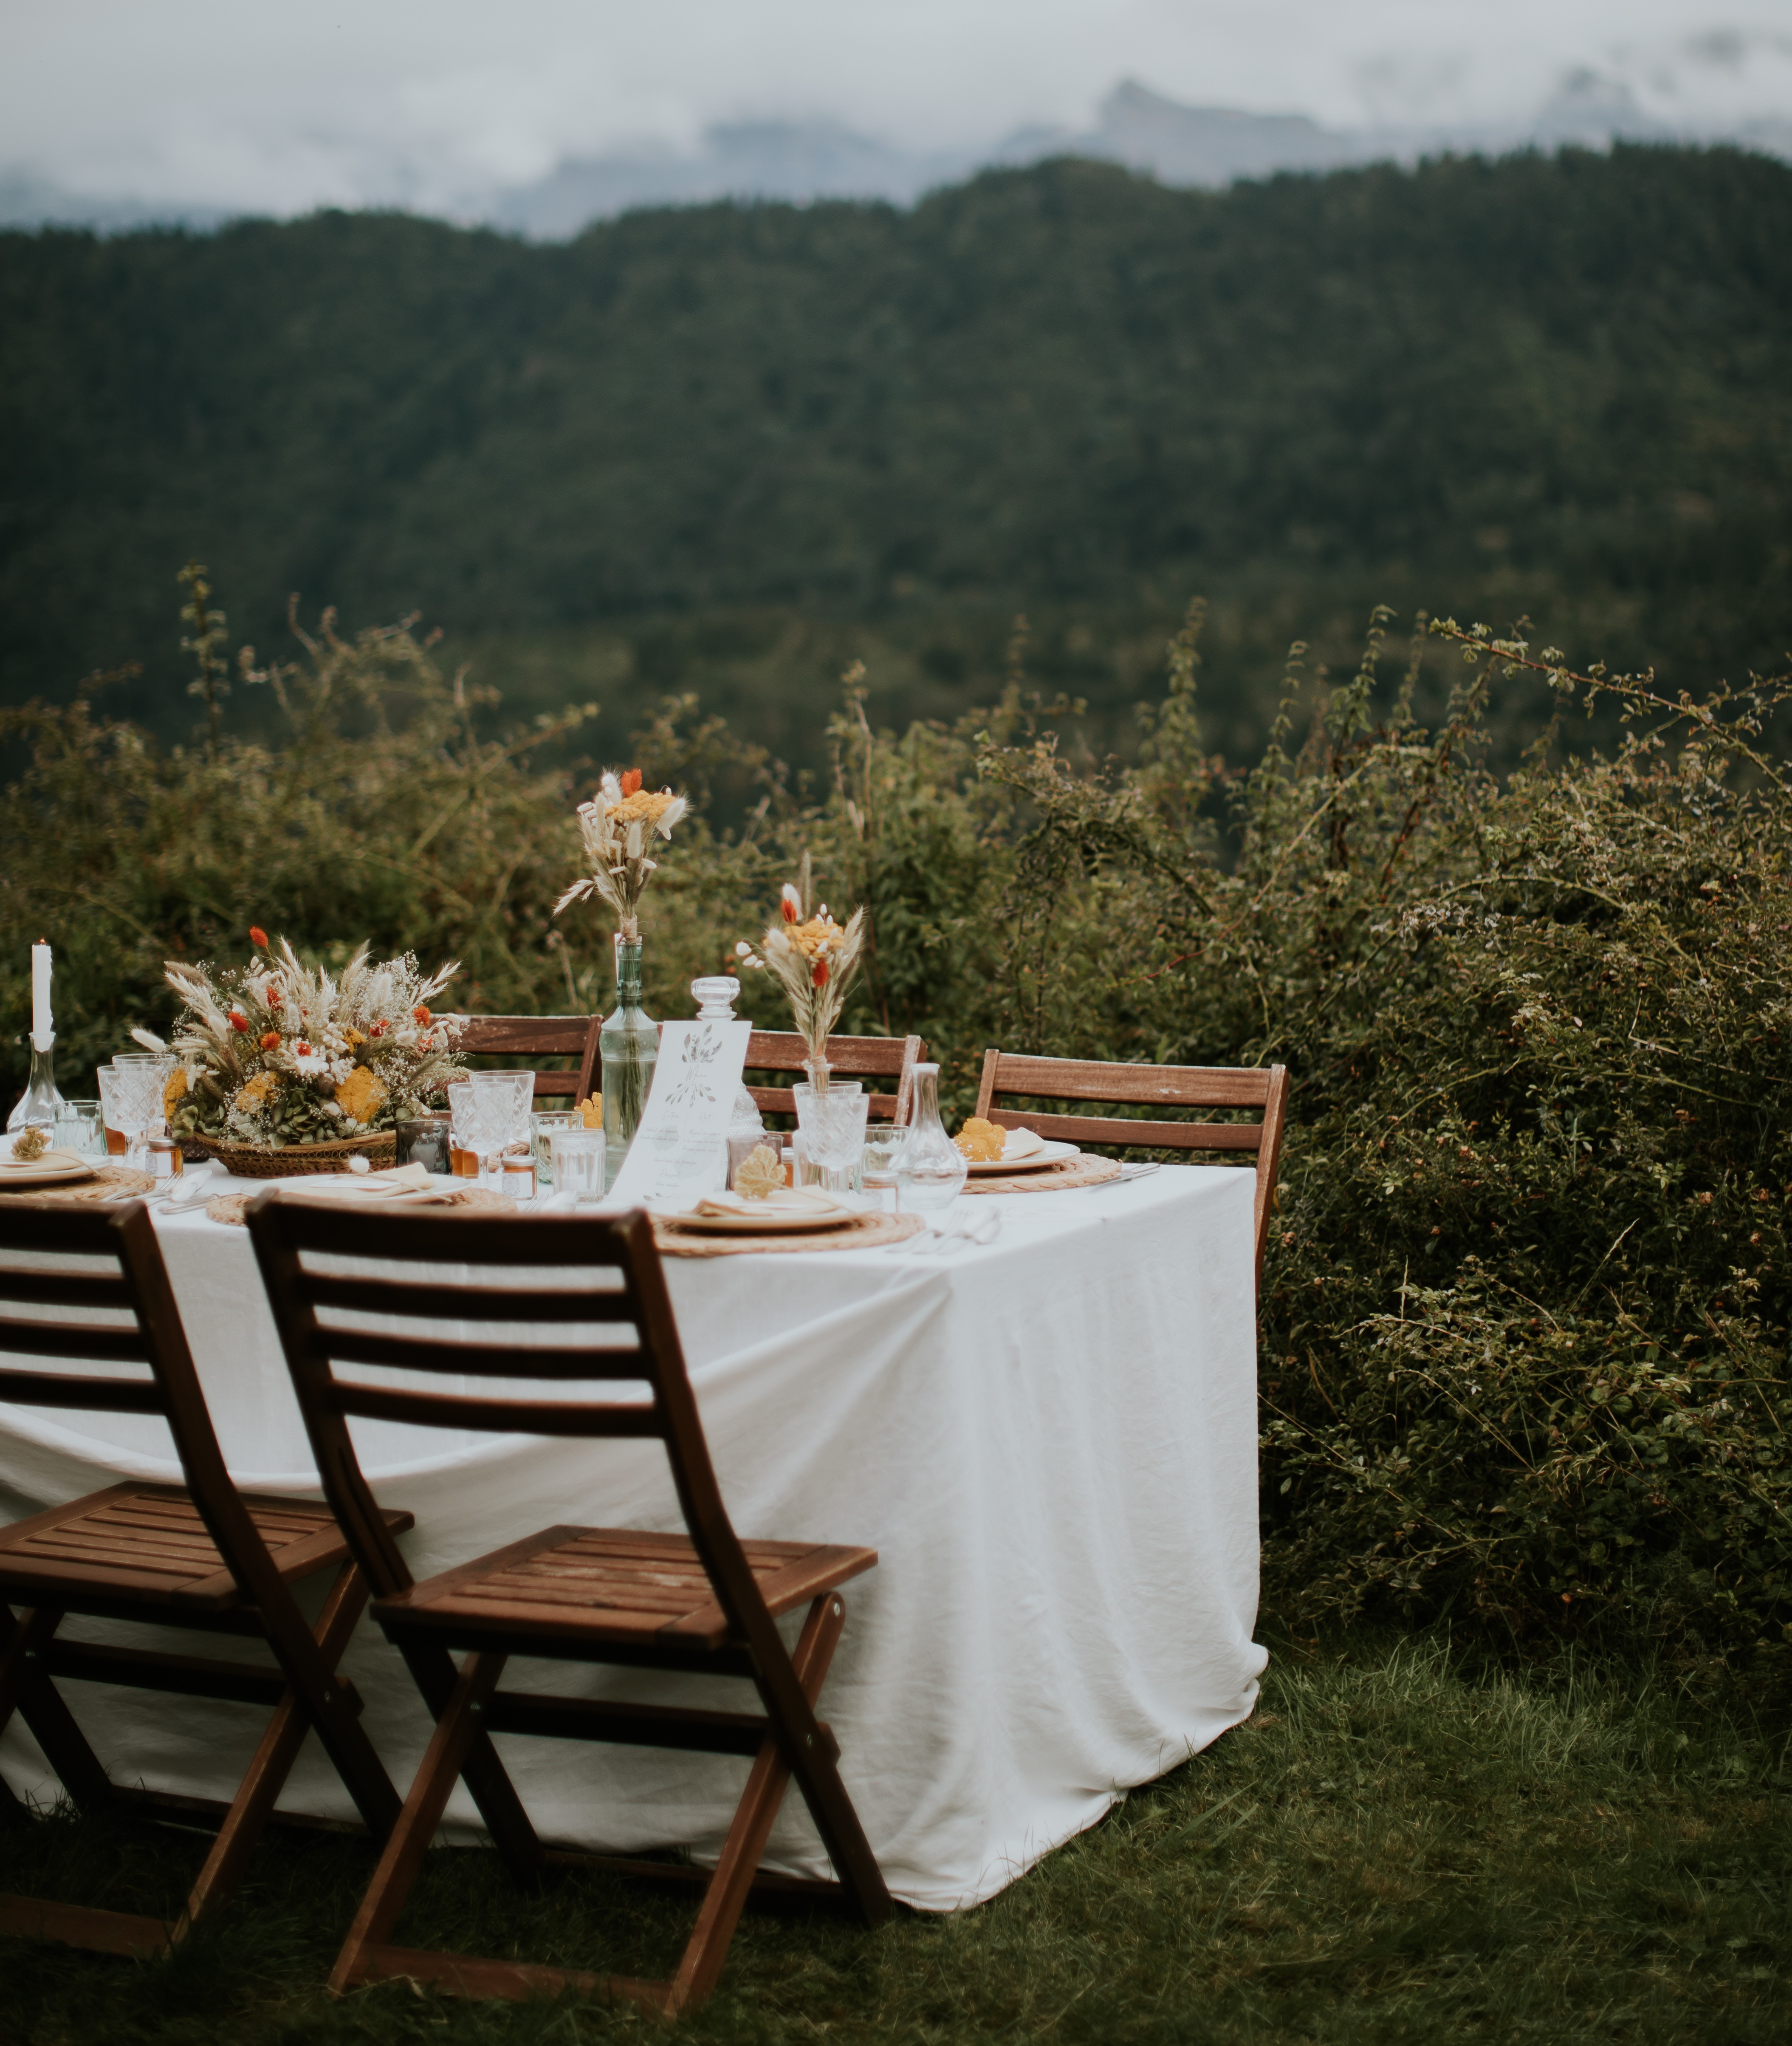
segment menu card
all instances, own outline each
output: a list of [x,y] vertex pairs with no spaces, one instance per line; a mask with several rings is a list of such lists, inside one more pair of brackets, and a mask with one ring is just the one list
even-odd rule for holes
[[683,1211],[705,1196],[720,1191],[726,1174],[726,1133],[740,1085],[752,1026],[748,1021],[715,1022],[691,1021],[664,1024],[649,1096],[626,1156],[602,1205],[607,1210],[646,1206],[664,1211]]

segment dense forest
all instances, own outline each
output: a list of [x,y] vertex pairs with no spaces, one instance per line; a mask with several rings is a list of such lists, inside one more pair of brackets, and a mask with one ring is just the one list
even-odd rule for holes
[[1218,193],[1170,191],[1111,167],[1070,160],[985,176],[903,212],[881,204],[734,205],[640,212],[547,247],[394,214],[245,222],[218,233],[0,234],[0,701],[63,700],[85,671],[142,661],[108,701],[173,735],[191,712],[167,620],[181,562],[206,559],[237,639],[283,654],[288,593],[354,625],[419,612],[518,709],[690,688],[796,757],[846,658],[867,654],[873,705],[896,722],[988,698],[1014,612],[1033,616],[1035,677],[1118,712],[1141,689],[1191,590],[1210,597],[1208,720],[1216,739],[1248,744],[1290,638],[1350,645],[1374,600],[1506,623],[1528,613],[1545,637],[1690,685],[1776,662],[1792,639],[1792,168],[1728,150],[1621,149],[1277,178]]

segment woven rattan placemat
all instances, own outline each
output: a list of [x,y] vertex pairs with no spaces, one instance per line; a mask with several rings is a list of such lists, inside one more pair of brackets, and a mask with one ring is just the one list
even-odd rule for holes
[[714,1236],[683,1229],[676,1222],[662,1218],[653,1222],[655,1240],[663,1254],[690,1257],[705,1257],[746,1254],[787,1254],[873,1249],[899,1243],[919,1233],[927,1226],[920,1215],[868,1211],[857,1215],[848,1226],[824,1233],[750,1236]]
[[98,1168],[92,1179],[69,1185],[0,1189],[5,1199],[42,1205],[71,1206],[109,1201],[148,1192],[158,1183],[149,1175],[121,1167],[109,1165]]
[[[428,1214],[441,1211],[464,1211],[476,1208],[494,1214],[516,1212],[518,1203],[508,1195],[478,1187],[457,1189],[446,1200],[431,1203],[406,1203],[393,1204],[406,1212]],[[215,1195],[206,1203],[205,1213],[213,1221],[231,1226],[243,1226],[246,1207],[259,1194],[253,1192]],[[376,1202],[372,1206],[384,1205]]]
[[1119,1161],[1081,1153],[1029,1172],[968,1177],[962,1191],[966,1195],[1047,1192],[1099,1184],[1120,1176],[1122,1168]]

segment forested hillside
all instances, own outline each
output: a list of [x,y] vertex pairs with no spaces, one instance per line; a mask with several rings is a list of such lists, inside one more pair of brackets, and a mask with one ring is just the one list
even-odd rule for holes
[[0,699],[63,695],[82,671],[136,658],[148,673],[118,705],[177,725],[187,716],[168,624],[179,562],[207,560],[237,639],[276,639],[290,590],[357,623],[418,610],[551,697],[560,673],[683,685],[726,670],[735,695],[792,690],[860,639],[900,650],[916,708],[941,708],[978,685],[1016,607],[1043,620],[1035,671],[1096,694],[1124,689],[1114,647],[1155,640],[1193,589],[1215,598],[1215,658],[1273,663],[1287,637],[1351,626],[1375,597],[1505,621],[1528,609],[1549,636],[1690,681],[1777,660],[1792,639],[1792,168],[1732,151],[1620,150],[1279,179],[1218,194],[1169,191],[1111,168],[1069,160],[982,177],[904,212],[878,205],[726,206],[637,214],[549,247],[399,216],[326,215],[218,234],[0,235]]

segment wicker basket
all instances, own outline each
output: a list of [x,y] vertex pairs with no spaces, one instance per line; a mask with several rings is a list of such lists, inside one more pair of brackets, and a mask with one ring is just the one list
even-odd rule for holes
[[364,1156],[371,1169],[390,1168],[396,1160],[396,1133],[387,1130],[347,1140],[266,1148],[229,1144],[202,1135],[191,1140],[234,1177],[264,1179],[346,1172],[350,1157]]

